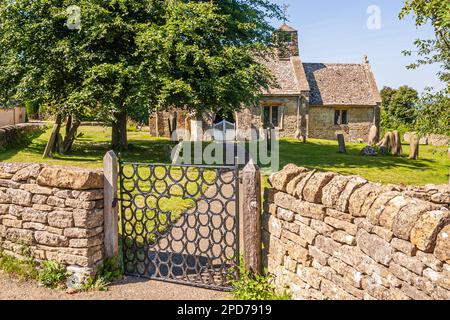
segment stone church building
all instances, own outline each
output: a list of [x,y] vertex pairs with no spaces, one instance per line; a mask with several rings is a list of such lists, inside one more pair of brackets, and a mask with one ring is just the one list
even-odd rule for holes
[[[281,138],[316,138],[334,140],[337,133],[344,133],[347,142],[367,141],[370,129],[375,124],[378,128],[380,123],[379,111],[381,99],[367,56],[361,64],[317,63],[303,63],[300,57],[298,31],[283,23],[277,33],[282,35],[283,47],[275,57],[264,61],[275,77],[277,85],[264,92],[259,104],[245,107],[235,114],[223,115],[211,113],[203,115],[203,121],[199,121],[182,110],[155,113],[150,116],[150,132],[153,137],[170,137],[174,129],[184,129],[190,132],[191,140],[212,139],[202,135],[205,130],[212,128],[221,128],[225,119],[227,125],[231,124],[240,132],[244,132],[248,129],[254,129],[259,132],[270,127],[279,129]],[[242,136],[238,138],[253,139],[258,137]]]

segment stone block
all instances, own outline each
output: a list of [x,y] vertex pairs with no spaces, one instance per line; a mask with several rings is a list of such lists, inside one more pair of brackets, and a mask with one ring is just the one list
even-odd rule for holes
[[320,234],[329,237],[331,237],[331,235],[335,230],[334,228],[327,224],[319,220],[312,220],[311,223],[311,228],[318,232]]
[[436,258],[433,254],[420,251],[416,251],[416,258],[418,259],[424,264],[435,271],[440,272],[443,270],[444,262]]
[[11,179],[11,180],[16,181],[26,181],[30,178],[36,179],[39,174],[41,169],[41,165],[39,164],[31,164],[17,171]]
[[355,237],[343,231],[339,230],[337,231],[335,231],[332,235],[332,239],[340,243],[350,245],[355,245],[356,243]]
[[100,227],[96,227],[98,228],[89,229],[77,228],[66,228],[64,231],[64,236],[71,238],[88,238],[93,237],[102,233],[104,228]]
[[326,209],[324,206],[317,204],[297,200],[293,205],[293,206],[292,210],[300,215],[304,217],[323,221],[325,215]]
[[315,242],[315,246],[322,251],[328,254],[333,255],[338,251],[341,246],[342,245],[333,240],[323,236],[319,235],[318,237],[317,235]]
[[11,203],[27,207],[31,207],[32,205],[32,194],[29,192],[24,190],[16,189],[7,189],[6,193],[11,197]]
[[88,201],[103,200],[104,196],[103,189],[93,189],[95,190],[79,191],[72,191],[72,196],[82,201]]
[[392,247],[388,242],[381,238],[375,235],[370,234],[363,230],[359,230],[356,239],[358,247],[371,258],[380,263],[387,266],[391,262],[394,251]]
[[[75,209],[73,212],[74,223],[75,227],[95,228],[103,226],[104,220],[103,210],[99,209],[88,210],[80,209]],[[269,220],[272,224],[272,220],[269,219]],[[270,231],[273,228],[269,228]]]
[[288,222],[293,222],[295,217],[295,213],[289,210],[282,208],[278,208],[277,211],[277,217],[282,220]]
[[30,245],[34,243],[33,231],[21,229],[14,228],[10,228],[6,230],[5,238],[10,241],[27,245]]
[[385,209],[388,203],[394,198],[401,195],[399,192],[386,192],[388,193],[383,193],[378,196],[375,200],[370,208],[367,212],[367,217],[370,223],[374,225],[379,225],[380,223],[379,219],[382,213]]
[[85,209],[87,210],[95,208],[95,201],[86,201],[74,199],[66,199],[65,204],[65,206],[80,209]]
[[73,212],[59,211],[53,211],[47,214],[48,222],[48,223],[51,227],[62,228],[69,228],[74,226],[74,219],[72,213]]
[[356,217],[366,217],[366,210],[364,210],[363,207],[367,199],[372,196],[373,201],[380,191],[380,189],[378,185],[371,183],[367,183],[360,188],[356,189],[350,197],[349,202],[349,210],[350,214]]
[[301,180],[302,181],[298,182],[294,191],[294,196],[301,200],[303,200],[303,191],[306,185],[309,181],[311,178],[316,172],[317,171],[313,170],[305,175]]
[[436,257],[440,260],[450,264],[450,225],[448,225],[440,232],[437,238],[436,245],[434,253],[435,257]]
[[54,234],[42,231],[36,231],[34,237],[35,235],[36,242],[43,245],[54,247],[60,247],[67,246],[69,245],[69,241],[67,237]]
[[395,218],[393,223],[392,230],[395,236],[401,239],[406,240],[410,240],[411,232],[415,224],[422,214],[437,209],[432,203],[427,202],[416,199],[411,199],[408,204],[399,211]]
[[330,217],[348,222],[353,222],[354,218],[353,216],[347,213],[342,212],[334,209],[327,208],[326,211],[326,215]]
[[57,196],[50,196],[49,198],[48,196],[47,203],[48,205],[60,208],[64,208],[65,206],[65,199],[56,197]]
[[44,195],[38,194],[34,194],[32,198],[32,203],[35,204],[46,204],[48,198],[49,197]]
[[329,208],[336,208],[339,197],[344,190],[346,186],[350,179],[349,177],[338,175],[333,178],[327,185],[325,185],[322,191],[322,203]]
[[274,189],[281,191],[286,192],[286,188],[288,183],[294,178],[301,173],[306,171],[308,169],[297,167],[296,165],[290,164],[283,168],[283,170],[273,174],[269,177],[269,181]]
[[331,255],[327,254],[316,247],[314,246],[309,246],[308,248],[310,256],[311,256],[321,264],[321,265],[326,266],[327,264],[327,262],[330,256]]
[[321,204],[322,198],[323,193],[322,192],[323,188],[337,175],[335,173],[327,172],[316,172],[306,184],[303,190],[303,199],[311,203]]
[[381,213],[379,217],[379,225],[389,230],[393,230],[393,225],[396,218],[396,217],[402,208],[404,207],[409,203],[410,199],[403,196],[397,196],[387,203],[386,207],[385,208]]
[[74,168],[54,166],[48,166],[43,168],[37,178],[38,185],[78,190],[102,189],[104,181],[103,174],[101,171],[90,170],[78,168]]
[[48,213],[43,211],[38,210],[31,208],[26,208],[23,213],[22,218],[23,221],[28,222],[32,222],[43,223],[43,224],[47,223],[47,217]]
[[411,232],[411,242],[415,245],[422,251],[427,252],[433,251],[435,246],[437,237],[440,232],[446,225],[450,223],[450,211],[446,210],[440,210],[438,211],[431,211],[426,213],[422,215],[413,228]]
[[402,240],[397,238],[393,238],[391,242],[391,245],[396,249],[410,256],[414,256],[416,254],[417,250],[417,248],[412,244],[408,241]]
[[336,205],[337,210],[347,213],[349,212],[350,200],[350,199],[354,192],[363,186],[367,184],[367,180],[357,176],[353,177],[352,177],[339,197],[339,198]]
[[394,261],[398,264],[413,272],[420,276],[421,276],[423,271],[425,267],[423,263],[418,259],[414,257],[408,256],[400,252],[396,252],[393,256],[393,261]]
[[53,194],[53,192],[51,188],[43,187],[36,184],[22,184],[20,188],[21,189],[29,192],[36,195],[44,195],[48,196]]
[[326,223],[335,228],[335,229],[342,230],[351,235],[355,236],[358,230],[357,226],[355,224],[345,221],[331,217],[326,217],[325,219],[325,223]]

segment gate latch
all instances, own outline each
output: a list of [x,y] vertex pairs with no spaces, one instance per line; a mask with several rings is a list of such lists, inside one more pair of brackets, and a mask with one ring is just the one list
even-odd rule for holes
[[113,208],[117,207],[118,201],[119,199],[116,197],[115,197],[112,202],[112,208]]

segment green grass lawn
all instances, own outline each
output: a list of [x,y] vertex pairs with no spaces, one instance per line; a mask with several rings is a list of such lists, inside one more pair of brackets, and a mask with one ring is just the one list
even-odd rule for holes
[[[280,153],[281,167],[289,163],[294,163],[300,166],[322,170],[327,170],[350,175],[360,175],[373,182],[413,185],[438,184],[448,183],[448,176],[450,168],[450,161],[447,155],[447,147],[420,146],[420,159],[416,161],[408,159],[409,146],[404,145],[403,157],[382,156],[374,157],[364,157],[359,154],[364,145],[360,144],[347,144],[348,154],[338,154],[337,142],[311,139],[306,145],[292,139],[282,139],[280,143]],[[72,151],[67,155],[59,155],[52,159],[43,159],[42,154],[47,140],[50,134],[50,128],[43,134],[37,137],[27,146],[18,146],[0,153],[0,162],[34,162],[94,168],[102,168],[102,157],[109,148],[111,129],[104,127],[81,127],[79,131],[82,135],[77,140]],[[166,139],[151,138],[146,130],[142,132],[129,132],[130,149],[121,155],[123,160],[133,162],[168,163],[169,159],[166,149],[172,144]]]
[[362,144],[347,144],[347,154],[339,154],[338,151],[337,141],[331,141],[311,139],[307,144],[302,144],[295,140],[287,139],[280,142],[280,155],[281,167],[287,164],[292,163],[309,168],[336,172],[348,175],[359,175],[373,182],[412,185],[441,184],[445,184],[449,182],[450,161],[447,154],[447,147],[420,146],[419,160],[412,160],[408,159],[409,151],[409,145],[403,145],[403,153],[402,157],[385,156],[369,157],[360,156],[360,152],[364,145]]

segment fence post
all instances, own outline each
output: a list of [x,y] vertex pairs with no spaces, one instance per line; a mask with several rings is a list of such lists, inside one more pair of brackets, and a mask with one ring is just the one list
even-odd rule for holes
[[261,230],[261,177],[259,168],[254,162],[252,158],[250,160],[243,170],[242,175],[243,198],[242,205],[243,237],[244,244],[243,247],[244,254],[243,254],[247,269],[257,273],[262,273],[262,253]]
[[118,204],[117,200],[118,182],[118,159],[116,155],[113,151],[109,151],[104,157],[103,161],[104,171],[104,231],[105,235],[104,242],[105,252],[106,258],[110,258],[118,256],[119,251],[118,238]]

